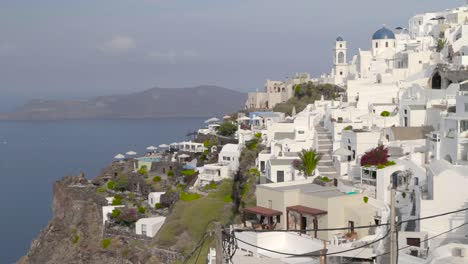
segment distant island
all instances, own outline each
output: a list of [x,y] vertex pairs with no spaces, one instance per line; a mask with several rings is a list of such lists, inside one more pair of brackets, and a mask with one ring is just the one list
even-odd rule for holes
[[139,92],[121,95],[101,96],[87,99],[73,100],[32,100],[14,111],[6,113],[0,113],[0,120],[58,120],[81,119],[140,119],[163,118],[192,117],[207,117],[217,113],[230,113],[238,110],[244,103],[248,95],[244,93],[216,86],[198,86],[190,88],[154,88]]

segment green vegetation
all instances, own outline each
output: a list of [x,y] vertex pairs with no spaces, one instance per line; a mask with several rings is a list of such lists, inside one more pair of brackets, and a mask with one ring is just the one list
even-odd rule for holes
[[227,194],[226,196],[225,194],[223,201],[226,203],[232,203],[233,201],[231,194]]
[[311,104],[320,99],[323,94],[325,100],[335,99],[343,90],[340,88],[331,84],[316,84],[309,82],[310,83],[301,84],[294,86],[295,96],[287,101],[276,105],[273,110],[278,112],[282,112],[291,115],[293,107],[295,107],[297,112],[304,110],[308,104]]
[[156,203],[155,205],[156,209],[160,209],[163,208],[162,204],[160,203]]
[[320,176],[317,178],[324,182],[331,182],[332,180],[330,178],[326,177],[327,176],[321,177]]
[[353,129],[354,128],[350,125],[351,126],[347,126],[342,130],[344,130],[348,131]]
[[173,177],[174,175],[174,171],[170,170],[167,172],[167,176],[169,177]]
[[105,239],[102,241],[102,245],[103,249],[107,249],[109,247],[111,243],[111,239],[107,238],[109,239]]
[[[197,242],[201,239],[210,223],[214,221],[219,221],[224,224],[229,223],[232,217],[230,208],[231,204],[225,201],[226,197],[230,196],[232,188],[232,181],[228,180],[218,186],[217,190],[210,193],[206,196],[189,203],[185,202],[177,202],[174,207],[172,212],[159,232],[156,239],[158,244],[165,247],[171,247],[175,246],[187,255],[193,249]],[[206,255],[208,247],[205,247],[200,255]]]
[[140,206],[139,208],[138,206],[138,211],[140,214],[144,214],[146,211],[146,209],[144,207]]
[[114,209],[111,214],[112,214],[112,218],[117,218],[121,213],[122,212],[118,209]]
[[365,196],[363,198],[364,203],[368,203],[369,197]]
[[439,38],[437,44],[437,49],[436,47],[437,52],[441,52],[443,50],[447,43],[447,39],[443,38]]
[[123,197],[121,195],[117,194],[114,197],[113,202],[112,200],[112,205],[122,205],[122,203]]
[[114,189],[116,184],[115,183],[114,181],[108,181],[107,184],[107,188],[111,190],[113,190]]
[[217,188],[217,184],[213,181],[211,182],[210,183],[210,184],[205,185],[204,188],[205,191],[209,190],[213,190]]
[[160,176],[156,176],[154,177],[153,178],[153,182],[160,182],[161,181],[161,177]]
[[406,193],[404,192],[402,192],[402,197],[405,198],[406,198]]
[[78,243],[79,239],[79,237],[76,233],[74,236],[73,243],[74,244]]
[[197,171],[192,169],[188,170],[185,170],[181,172],[183,174],[181,175],[187,176],[191,176],[197,173]]
[[124,192],[122,191],[126,191],[128,188],[129,183],[128,178],[127,176],[120,176],[115,184],[114,190]]
[[181,195],[180,200],[190,202],[198,199],[201,198],[201,195],[197,193],[192,193],[182,192]]
[[147,176],[148,174],[148,170],[146,165],[143,165],[137,172],[138,174]]
[[261,139],[262,137],[262,133],[258,132],[260,133],[256,133],[255,136],[256,138]]
[[234,134],[237,130],[237,125],[232,122],[226,121],[221,124],[218,129],[218,133],[223,136],[233,136]]
[[105,186],[100,186],[97,190],[98,193],[105,193],[107,191]]
[[312,149],[307,150],[303,149],[299,154],[299,161],[301,162],[293,162],[293,166],[297,169],[304,173],[304,174],[306,178],[312,175],[318,164],[321,158],[321,155],[314,150]]
[[253,168],[249,170],[249,173],[257,177],[261,177],[259,176],[261,175],[259,170],[257,168]]

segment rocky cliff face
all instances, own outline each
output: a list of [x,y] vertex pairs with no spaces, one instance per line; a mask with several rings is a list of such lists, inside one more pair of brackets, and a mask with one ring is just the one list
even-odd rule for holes
[[[30,250],[18,263],[22,264],[33,263],[161,263],[152,252],[151,241],[147,241],[118,235],[112,236],[105,235],[104,228],[102,224],[102,206],[108,204],[104,197],[98,195],[96,187],[82,175],[66,177],[55,183],[53,204],[54,214],[53,218],[47,226],[32,243]],[[106,237],[112,240],[109,248],[103,249],[103,241]]]

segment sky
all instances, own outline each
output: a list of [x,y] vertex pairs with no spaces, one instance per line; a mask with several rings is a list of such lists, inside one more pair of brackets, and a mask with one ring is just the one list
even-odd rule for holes
[[140,91],[154,87],[169,88],[190,87],[198,85],[217,85],[240,91],[254,91],[262,88],[266,79],[283,79],[297,72],[308,72],[315,76],[329,71],[332,64],[334,39],[339,35],[348,41],[349,54],[355,54],[358,48],[369,49],[371,34],[384,25],[391,28],[406,26],[409,18],[418,13],[441,10],[465,4],[459,0],[273,0],[55,0],[0,0],[0,96],[0,108],[31,98],[75,98]]

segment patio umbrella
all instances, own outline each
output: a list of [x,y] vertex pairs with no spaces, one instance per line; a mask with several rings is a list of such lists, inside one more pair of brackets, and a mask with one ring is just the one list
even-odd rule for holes
[[228,115],[227,115],[222,118],[224,119],[228,119],[232,118]]
[[245,116],[238,118],[238,121],[248,121],[251,119],[249,117]]
[[126,157],[124,155],[119,153],[120,154],[118,154],[113,158],[116,159],[123,159]]
[[160,147],[158,148],[169,148],[170,146],[166,144],[162,144],[158,146]]
[[205,121],[205,123],[210,123],[217,122],[220,120],[218,118],[214,117],[212,118],[211,118]]
[[178,158],[185,159],[185,158],[189,158],[190,156],[186,154],[182,154],[178,156]]
[[333,155],[344,156],[349,156],[353,154],[350,150],[340,147],[341,148],[339,148],[333,152]]
[[152,151],[153,151],[157,149],[158,148],[154,146],[150,146],[145,149]]
[[131,156],[137,155],[137,152],[133,151],[129,151],[125,154]]

